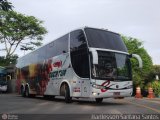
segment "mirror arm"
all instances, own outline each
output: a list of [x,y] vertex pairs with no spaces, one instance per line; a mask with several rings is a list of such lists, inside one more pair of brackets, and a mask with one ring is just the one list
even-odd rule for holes
[[136,54],[132,54],[129,56],[136,58],[138,60],[139,64],[139,68],[141,68],[142,70],[143,65],[142,60],[140,56]]

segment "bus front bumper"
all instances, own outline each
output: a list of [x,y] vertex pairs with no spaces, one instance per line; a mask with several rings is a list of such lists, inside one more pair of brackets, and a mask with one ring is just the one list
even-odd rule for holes
[[128,97],[132,96],[133,90],[134,89],[128,89],[126,90],[110,90],[103,92],[99,90],[100,91],[94,91],[90,93],[90,97],[93,98],[113,98],[124,97]]

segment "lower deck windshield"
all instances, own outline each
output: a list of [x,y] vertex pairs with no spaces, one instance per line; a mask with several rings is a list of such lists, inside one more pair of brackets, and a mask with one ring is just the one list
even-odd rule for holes
[[125,54],[110,52],[98,51],[98,64],[96,65],[92,65],[92,77],[95,79],[102,79],[119,80],[131,80],[131,66],[129,58],[129,56]]

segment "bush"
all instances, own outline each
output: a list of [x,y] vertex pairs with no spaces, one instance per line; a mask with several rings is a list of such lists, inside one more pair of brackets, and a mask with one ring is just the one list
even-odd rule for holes
[[156,80],[150,83],[150,87],[152,87],[154,91],[155,96],[158,96],[156,97],[160,96],[160,82]]

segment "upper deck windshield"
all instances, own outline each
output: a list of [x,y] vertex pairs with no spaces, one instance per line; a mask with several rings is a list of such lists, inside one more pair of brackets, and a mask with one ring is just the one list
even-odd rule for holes
[[89,28],[85,28],[85,32],[87,37],[89,47],[100,48],[115,50],[126,52],[127,52],[127,49],[124,43],[119,34],[114,33],[109,31],[97,29]]
[[92,77],[95,79],[102,79],[119,80],[131,80],[131,68],[130,61],[128,55],[119,53],[109,52],[102,51],[98,51],[98,65],[92,65]]

